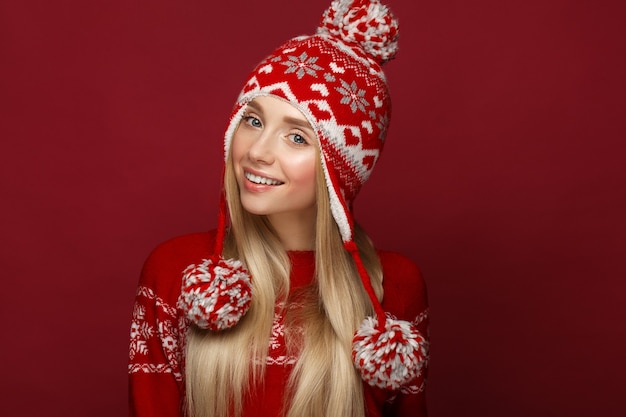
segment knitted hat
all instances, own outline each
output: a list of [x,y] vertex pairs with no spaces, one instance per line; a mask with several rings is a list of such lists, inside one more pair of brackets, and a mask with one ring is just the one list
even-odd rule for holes
[[[397,49],[398,27],[397,21],[388,9],[377,0],[335,0],[324,14],[316,35],[295,37],[279,47],[256,67],[249,76],[239,96],[225,134],[225,158],[228,158],[232,138],[244,114],[247,104],[259,96],[271,96],[281,98],[300,110],[316,133],[320,146],[321,162],[329,194],[332,215],[338,226],[345,247],[354,259],[364,286],[374,306],[376,317],[368,317],[357,331],[353,341],[353,360],[365,381],[381,388],[396,389],[419,375],[427,357],[427,342],[409,322],[387,318],[376,296],[354,240],[354,224],[351,209],[352,202],[362,185],[368,178],[382,150],[390,117],[391,104],[382,65],[394,57]],[[215,256],[199,265],[192,265],[185,271],[181,304],[190,320],[203,328],[219,331],[234,326],[249,308],[251,300],[251,278],[239,260],[221,258],[225,226],[225,202],[222,194]]]

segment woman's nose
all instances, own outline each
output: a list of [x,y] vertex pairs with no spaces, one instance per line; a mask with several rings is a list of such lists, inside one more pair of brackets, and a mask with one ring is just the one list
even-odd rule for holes
[[276,141],[273,134],[269,130],[264,130],[259,136],[255,142],[250,146],[248,153],[250,159],[258,163],[268,164],[272,164],[274,161],[274,147]]

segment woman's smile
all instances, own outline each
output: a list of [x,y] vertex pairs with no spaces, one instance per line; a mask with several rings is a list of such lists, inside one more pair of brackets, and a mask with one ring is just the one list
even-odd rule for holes
[[255,174],[250,172],[251,171],[244,170],[244,175],[246,179],[254,184],[260,185],[264,185],[275,186],[284,184],[284,182],[264,176]]

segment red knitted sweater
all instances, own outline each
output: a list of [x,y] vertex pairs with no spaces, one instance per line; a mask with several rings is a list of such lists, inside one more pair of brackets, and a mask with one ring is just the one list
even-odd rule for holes
[[[176,307],[181,288],[182,271],[189,265],[209,257],[214,246],[214,233],[198,233],[175,238],[160,245],[149,256],[143,268],[135,302],[131,330],[129,371],[130,393],[130,415],[140,417],[183,417],[184,390],[183,348],[187,324]],[[378,251],[384,274],[384,297],[382,305],[386,313],[397,318],[413,322],[426,338],[427,332],[428,313],[425,287],[420,272],[414,263],[401,255],[389,252]],[[284,343],[283,322],[281,315],[277,312],[272,330],[263,391],[256,392],[244,407],[244,417],[275,417],[281,414],[286,381],[295,359],[287,355]],[[424,393],[424,375],[398,391],[386,391],[364,384],[367,413],[367,417],[414,416],[419,417],[426,416]],[[314,252],[288,252],[292,262],[291,285],[292,290],[310,283],[314,273]]]

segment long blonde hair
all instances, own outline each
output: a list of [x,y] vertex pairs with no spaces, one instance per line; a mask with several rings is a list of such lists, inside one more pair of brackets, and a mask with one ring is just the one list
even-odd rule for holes
[[[353,259],[344,248],[337,226],[331,214],[328,192],[320,163],[317,168],[317,215],[315,247],[316,266],[314,283],[298,296],[298,307],[287,307],[285,323],[287,346],[298,358],[288,382],[283,413],[286,417],[324,417],[328,416],[361,417],[365,414],[362,381],[351,360],[351,343],[354,332],[366,315],[373,314],[373,307],[363,287]],[[233,329],[217,333],[200,329],[194,326],[189,330],[186,353],[186,375],[187,411],[191,417],[237,417],[241,415],[245,396],[262,383],[275,311],[276,302],[289,296],[290,260],[266,217],[249,214],[242,208],[232,164],[228,157],[224,184],[231,220],[231,225],[224,245],[224,257],[238,258],[246,265],[252,277],[254,297],[249,311]],[[356,226],[355,240],[378,297],[382,300],[382,268],[372,243],[362,230]]]

